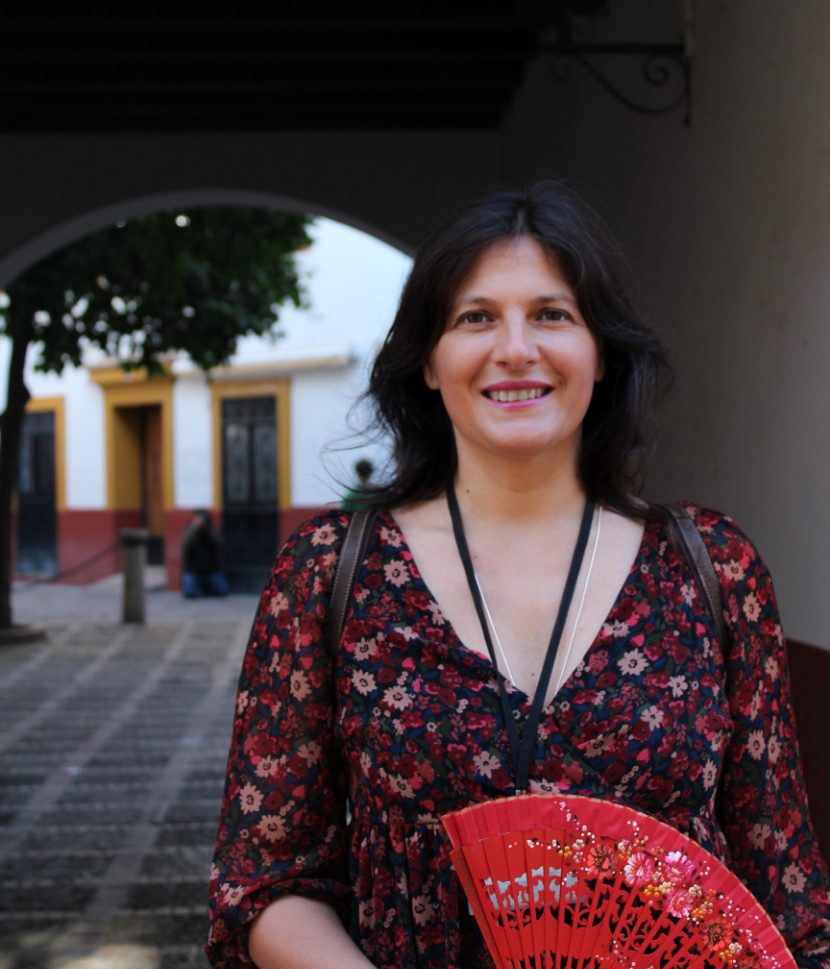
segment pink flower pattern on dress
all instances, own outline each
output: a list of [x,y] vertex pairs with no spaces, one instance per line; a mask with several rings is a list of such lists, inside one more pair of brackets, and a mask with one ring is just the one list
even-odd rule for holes
[[[493,966],[454,874],[438,818],[444,812],[510,792],[512,771],[493,664],[461,643],[425,584],[392,515],[380,514],[360,572],[335,665],[323,638],[334,564],[349,517],[336,510],[303,524],[280,551],[261,601],[242,669],[211,887],[210,961],[221,969],[248,965],[247,928],[259,911],[285,892],[326,900],[336,906],[352,936],[378,969],[482,969]],[[658,520],[648,523],[636,560],[592,646],[541,717],[530,789],[573,793],[619,801],[666,821],[730,865],[768,910],[803,966],[830,969],[830,908],[826,872],[805,812],[806,797],[796,739],[783,638],[770,576],[756,550],[730,519],[690,505],[719,575],[730,641],[719,645],[695,581]],[[664,881],[666,903],[681,914],[690,903],[685,887]],[[515,689],[509,695],[520,724],[529,712],[529,697]]]

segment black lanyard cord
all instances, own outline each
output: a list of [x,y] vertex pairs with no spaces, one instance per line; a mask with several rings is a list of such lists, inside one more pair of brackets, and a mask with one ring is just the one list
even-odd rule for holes
[[[529,775],[531,755],[545,698],[587,545],[594,513],[594,503],[589,499],[585,505],[577,541],[554,625],[527,722],[520,736],[506,688],[503,676],[497,676],[501,705],[509,742],[515,777],[514,791],[526,792]],[[493,667],[499,669],[484,611],[483,604],[464,531],[454,487],[451,483],[446,493],[455,540]]]
[[[482,599],[476,580],[468,545],[466,540],[454,486],[451,482],[447,492],[447,500],[456,544],[465,572],[490,658],[494,667],[498,672],[498,664],[492,642],[488,624],[485,618]],[[499,694],[515,775],[517,767],[517,755],[520,748],[520,739],[512,707],[501,676],[497,675]]]

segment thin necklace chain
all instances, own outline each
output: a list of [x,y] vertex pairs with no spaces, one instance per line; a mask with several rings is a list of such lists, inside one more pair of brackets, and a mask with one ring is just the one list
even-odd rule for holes
[[572,646],[582,612],[597,552],[600,537],[602,520],[602,505],[600,504],[597,511],[597,527],[591,556],[584,586],[564,657],[555,688],[554,695],[558,693],[570,657]]
[[515,685],[515,679],[510,668],[508,660],[497,630],[489,609],[481,584],[476,573],[475,578],[479,590],[484,611],[501,657],[506,671],[511,682]]
[[[597,523],[591,556],[578,608],[574,618],[570,635],[554,692],[558,693],[571,652],[573,643],[583,609],[597,553],[601,531],[602,517],[602,505],[599,505],[597,511]],[[478,576],[474,573],[486,617],[509,679],[512,684],[516,685],[507,657],[491,614]]]

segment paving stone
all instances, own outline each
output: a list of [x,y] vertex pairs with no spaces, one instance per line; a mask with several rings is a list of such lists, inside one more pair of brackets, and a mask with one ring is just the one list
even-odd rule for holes
[[21,842],[21,850],[55,851],[59,852],[67,848],[98,853],[111,852],[124,842],[129,828],[122,826],[105,827],[97,824],[88,826],[40,827],[33,825],[33,829]]
[[52,750],[31,752],[25,743],[21,743],[13,752],[0,755],[0,772],[10,769],[25,767],[51,769],[62,764],[66,757],[65,753]]
[[200,881],[202,886],[206,885],[212,856],[211,848],[203,844],[188,846],[171,846],[165,849],[149,851],[144,856],[139,876],[142,879],[151,879],[172,880],[182,878]]
[[150,909],[155,910],[166,910],[184,907],[199,909],[205,903],[206,891],[204,879],[192,882],[166,881],[141,883],[133,885],[129,890],[128,904],[131,909],[138,911]]
[[0,864],[0,882],[32,882],[59,879],[67,879],[75,883],[82,883],[100,878],[111,864],[114,856],[108,853],[96,854],[88,851],[81,853],[73,853],[64,855],[33,852],[19,855]]
[[31,795],[37,788],[31,785],[3,785],[0,789],[0,807],[16,807],[21,805],[26,802]]
[[40,771],[8,771],[0,777],[0,789],[7,787],[13,787],[38,784],[43,782],[46,778],[46,772]]
[[174,803],[165,813],[163,817],[163,824],[183,824],[188,826],[196,822],[212,823],[218,826],[220,805],[218,799],[200,800],[193,800],[189,799],[180,803]]
[[159,831],[154,842],[154,847],[162,847],[170,845],[186,845],[190,846],[214,843],[218,828],[218,804],[216,816],[213,821],[201,824],[165,825]]
[[75,803],[68,806],[57,807],[40,815],[40,823],[48,825],[68,825],[90,827],[97,827],[103,825],[127,824],[138,821],[142,814],[142,804],[134,802],[108,802],[101,804],[83,804]]
[[181,944],[186,939],[192,946],[195,952],[201,951],[207,932],[207,917],[205,913],[193,912],[162,911],[157,909],[140,912],[132,912],[114,919],[111,931],[111,940],[115,943],[131,942],[136,943],[147,943],[160,946]]
[[0,913],[21,911],[32,912],[42,911],[47,912],[57,911],[65,913],[74,913],[84,910],[95,894],[96,890],[94,885],[84,885],[74,880],[70,882],[62,881],[34,884],[22,882],[3,884],[0,893]]
[[74,784],[79,786],[83,789],[111,785],[139,785],[151,781],[155,774],[154,769],[131,765],[122,765],[116,768],[110,765],[102,766],[88,764],[77,768],[71,772],[75,779]]
[[147,782],[113,784],[108,782],[100,782],[94,785],[95,791],[90,791],[89,785],[73,786],[66,790],[56,802],[59,807],[69,808],[75,806],[81,807],[89,803],[91,794],[98,798],[106,798],[109,803],[130,803],[135,804],[137,800],[146,795],[149,786]]

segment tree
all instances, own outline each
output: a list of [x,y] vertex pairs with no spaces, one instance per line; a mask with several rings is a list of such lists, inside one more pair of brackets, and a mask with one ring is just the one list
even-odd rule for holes
[[151,374],[160,372],[165,355],[184,350],[205,372],[229,359],[240,336],[277,334],[278,307],[288,302],[301,306],[305,300],[294,253],[310,244],[308,217],[247,207],[206,207],[178,213],[159,213],[118,223],[59,250],[25,271],[10,284],[0,312],[0,331],[12,340],[6,409],[0,418],[0,629],[11,627],[12,503],[17,481],[22,424],[29,395],[25,382],[25,363],[29,347],[37,347],[36,369],[60,373],[67,364],[80,365],[86,350],[97,346],[128,369],[143,367]]

